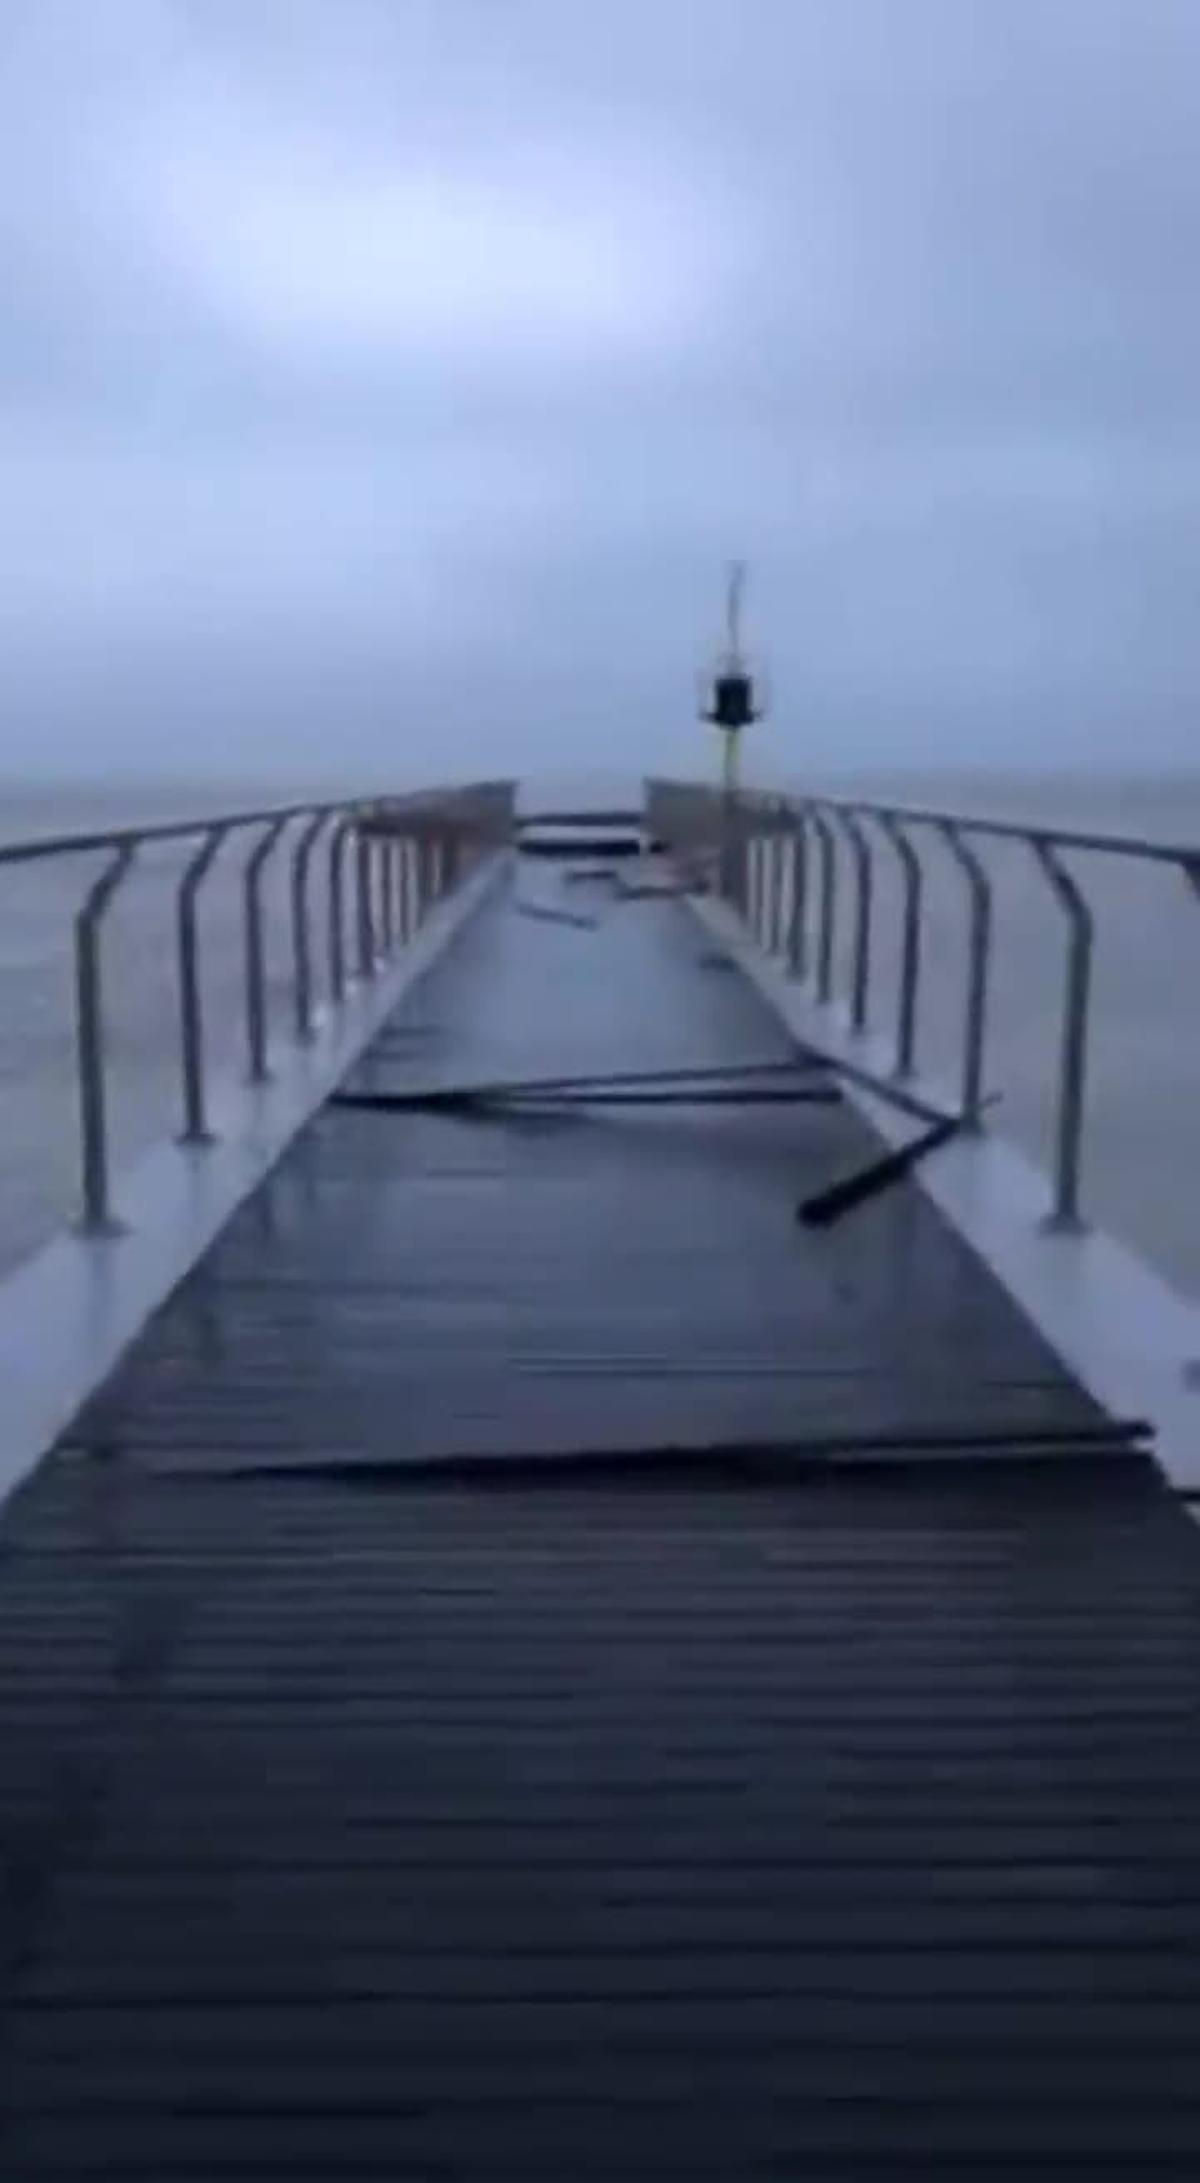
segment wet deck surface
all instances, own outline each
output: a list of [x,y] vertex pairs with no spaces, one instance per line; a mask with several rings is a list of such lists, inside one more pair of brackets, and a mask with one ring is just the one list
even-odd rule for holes
[[[83,1439],[181,1464],[509,1454],[780,1439],[817,1445],[887,1436],[898,1445],[1088,1429],[1098,1416],[1000,1289],[915,1188],[893,1192],[824,1234],[797,1227],[796,1200],[877,1149],[846,1105],[602,1109],[517,1120],[327,1110],[156,1322],[85,1425]],[[376,1049],[358,1082],[379,1087],[788,1057],[790,1048],[760,999],[713,954],[680,904],[611,904],[538,869],[468,930]],[[596,931],[522,915],[521,904],[596,908]]]
[[[510,1124],[328,1110],[149,1330],[118,1380],[7,1510],[0,1531],[0,2172],[7,2178],[438,2178],[802,2178],[1193,2178],[1200,2169],[1200,1551],[1149,1462],[1088,1438],[1103,1422],[924,1202],[906,1189],[817,1238],[794,1227],[795,1196],[867,1144],[844,1107],[670,1110]],[[591,933],[496,905],[432,976],[365,1072],[378,1083],[765,1055],[778,1049],[770,1021],[674,906],[624,906]],[[794,1449],[732,1460],[698,1452],[723,1439]],[[632,1464],[633,1442],[693,1453]],[[944,1460],[971,1438],[986,1459]]]

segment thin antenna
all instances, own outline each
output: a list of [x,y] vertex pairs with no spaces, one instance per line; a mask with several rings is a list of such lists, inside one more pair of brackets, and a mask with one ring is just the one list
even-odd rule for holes
[[731,666],[741,665],[741,618],[747,565],[742,561],[734,561],[730,565],[727,595],[727,619],[728,659]]

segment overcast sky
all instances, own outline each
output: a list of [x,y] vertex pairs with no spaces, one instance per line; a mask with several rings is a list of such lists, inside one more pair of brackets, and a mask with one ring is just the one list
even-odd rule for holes
[[769,664],[775,716],[756,733],[761,771],[837,766],[1170,761],[1200,753],[1199,0],[0,0],[0,667],[7,771],[26,765],[289,776],[344,767],[347,778],[574,765],[702,767],[711,758],[695,713],[695,672],[717,639],[724,558],[751,560],[751,630]]

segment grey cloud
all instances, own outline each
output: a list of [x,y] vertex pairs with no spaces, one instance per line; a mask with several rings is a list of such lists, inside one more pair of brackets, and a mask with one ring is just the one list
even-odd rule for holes
[[585,735],[615,764],[704,761],[691,706],[726,551],[753,558],[755,634],[770,658],[778,714],[765,747],[782,773],[802,764],[1070,755],[1088,747],[1186,756],[1200,655],[1189,607],[1197,540],[1197,305],[1191,280],[1200,174],[1192,149],[1200,12],[1181,0],[609,0],[69,0],[9,0],[0,22],[0,445],[0,646],[10,707],[55,764],[93,767],[98,717],[114,750],[141,764],[165,715],[201,723],[212,767],[312,765],[334,708],[345,762],[377,777],[405,709],[452,764],[547,763]]

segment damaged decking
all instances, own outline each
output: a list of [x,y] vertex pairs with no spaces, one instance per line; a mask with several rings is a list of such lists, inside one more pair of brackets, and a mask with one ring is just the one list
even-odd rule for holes
[[[797,1197],[871,1148],[846,1107],[809,1102],[481,1117],[325,1109],[176,1295],[0,1524],[0,2173],[15,2178],[431,2178],[794,2178],[1193,2178],[1199,2167],[1200,1567],[1195,1536],[1160,1485],[910,1184],[815,1236],[794,1223]],[[596,912],[591,930],[493,904],[464,932],[357,1073],[363,1087],[783,1057],[781,1034],[744,983],[712,960],[683,906],[607,902],[542,871],[518,883],[537,902]]]
[[[1100,1417],[1000,1289],[915,1189],[893,1191],[819,1237],[796,1228],[797,1198],[872,1151],[866,1128],[845,1105],[610,1108],[494,1119],[327,1108],[156,1321],[78,1431],[79,1444],[136,1448],[164,1463],[547,1453],[770,1440],[821,1445],[890,1437],[899,1445],[1089,1431]],[[786,1059],[790,1048],[766,1008],[739,977],[712,965],[712,951],[680,903],[620,902],[537,870],[470,924],[356,1074],[358,1086],[467,1082],[613,1069]],[[562,907],[597,916],[595,930],[525,916],[521,906]]]

